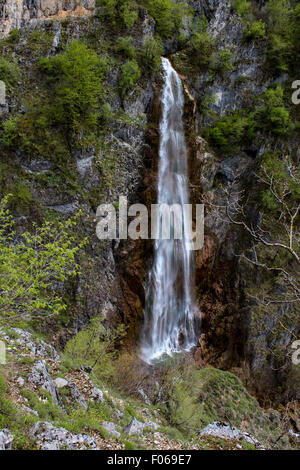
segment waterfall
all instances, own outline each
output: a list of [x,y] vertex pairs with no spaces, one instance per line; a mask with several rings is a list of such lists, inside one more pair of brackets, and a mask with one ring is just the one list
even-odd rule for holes
[[[188,238],[183,223],[183,231],[184,235],[181,240],[172,238],[168,240],[160,238],[155,241],[153,266],[149,274],[146,289],[146,302],[144,314],[144,323],[141,335],[141,356],[146,362],[150,363],[166,355],[170,355],[183,350],[189,350],[196,342],[193,288],[194,277],[193,252],[188,249]],[[157,199],[157,204],[178,204],[182,207],[189,202],[187,154],[183,123],[184,95],[181,81],[178,75],[166,58],[162,58],[164,77],[164,84],[161,95],[162,114],[160,124],[160,136]],[[161,229],[162,218],[160,211],[157,216],[157,226]]]

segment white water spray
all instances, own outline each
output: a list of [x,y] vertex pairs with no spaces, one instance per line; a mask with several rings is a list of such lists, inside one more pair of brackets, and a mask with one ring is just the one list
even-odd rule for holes
[[[184,235],[181,240],[173,239],[166,240],[161,238],[155,241],[153,266],[150,272],[146,290],[146,302],[144,324],[141,336],[141,357],[149,364],[165,355],[170,355],[183,350],[188,350],[195,345],[197,338],[195,330],[194,283],[193,252],[188,249],[189,245],[187,230],[183,227]],[[189,202],[187,159],[187,153],[183,123],[184,95],[180,78],[167,59],[163,57],[164,84],[161,97],[162,113],[160,125],[160,135],[158,181],[157,194],[158,204],[178,204],[182,207]],[[161,227],[162,221],[162,214],[158,213],[157,227]]]

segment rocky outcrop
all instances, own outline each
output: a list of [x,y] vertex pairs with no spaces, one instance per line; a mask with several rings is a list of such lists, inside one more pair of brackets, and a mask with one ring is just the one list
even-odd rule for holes
[[74,434],[63,428],[58,428],[47,422],[37,422],[30,430],[29,434],[31,439],[36,442],[40,450],[97,450],[97,444],[94,438],[85,434]]
[[210,424],[200,431],[200,437],[205,436],[211,436],[216,437],[222,439],[238,441],[242,441],[243,440],[253,445],[256,449],[265,450],[261,443],[250,434],[249,433],[243,432],[227,423],[219,422],[215,422]]
[[6,333],[3,328],[0,331],[0,335],[6,340],[8,344],[7,349],[12,352],[18,352],[18,354],[29,355],[36,358],[59,360],[59,355],[54,347],[42,340],[38,340],[29,332],[19,328],[11,328],[9,332]]
[[6,37],[12,29],[16,29],[36,23],[45,19],[63,19],[72,16],[89,16],[94,12],[95,6],[95,0],[72,0],[68,1],[64,0],[35,0],[31,1],[25,0],[1,0],[0,5],[0,37]]
[[41,361],[37,361],[32,368],[30,373],[28,377],[28,382],[35,387],[40,388],[48,392],[52,399],[54,404],[59,405],[60,401],[56,388],[55,384],[50,375],[46,367],[45,363]]

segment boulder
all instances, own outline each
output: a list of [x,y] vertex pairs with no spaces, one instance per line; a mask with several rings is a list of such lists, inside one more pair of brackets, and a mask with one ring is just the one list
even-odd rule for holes
[[149,421],[145,423],[143,423],[139,421],[135,418],[133,418],[131,422],[124,428],[124,433],[130,435],[139,434],[143,432],[145,428],[150,428],[154,430],[156,430],[159,426],[158,424],[151,421]]
[[102,428],[104,428],[111,436],[119,438],[121,437],[121,435],[116,429],[116,427],[114,423],[110,422],[102,422],[101,424]]
[[30,438],[38,444],[40,450],[98,450],[96,440],[87,434],[74,434],[68,431],[64,428],[57,428],[48,422],[38,422],[30,429],[29,434]]
[[3,430],[0,430],[0,450],[11,450],[11,445],[13,441],[13,437],[9,431],[10,430],[5,429],[1,429]]
[[59,377],[54,380],[54,381],[56,388],[63,388],[67,386],[68,385],[68,381],[62,378]]
[[28,382],[36,387],[41,388],[47,391],[51,396],[54,404],[60,405],[60,401],[59,397],[57,393],[56,386],[49,373],[47,370],[46,366],[43,361],[37,361],[32,368],[30,373],[28,377]]
[[94,387],[91,391],[91,396],[90,394],[91,399],[97,403],[102,403],[104,400],[104,395],[102,391],[98,388]]

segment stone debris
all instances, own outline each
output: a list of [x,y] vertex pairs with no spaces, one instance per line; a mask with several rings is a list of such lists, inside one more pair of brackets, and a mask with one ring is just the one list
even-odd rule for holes
[[102,391],[98,388],[94,387],[90,392],[90,398],[97,403],[102,403],[104,400],[104,395]]

